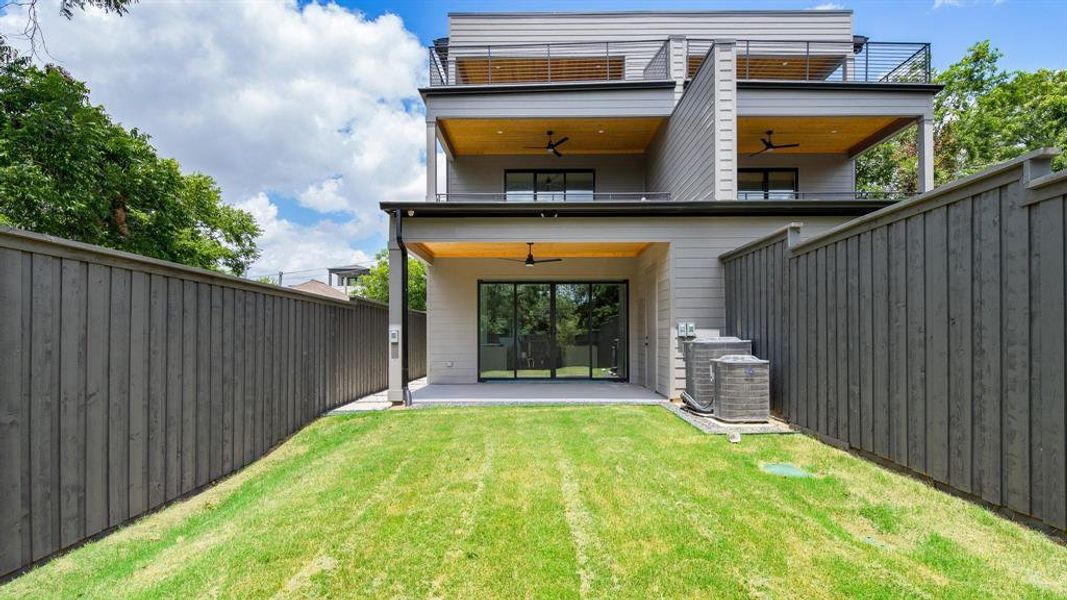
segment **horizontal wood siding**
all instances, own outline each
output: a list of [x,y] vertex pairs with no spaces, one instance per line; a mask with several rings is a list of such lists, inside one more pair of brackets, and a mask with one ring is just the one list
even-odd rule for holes
[[684,36],[700,39],[824,40],[852,41],[852,14],[848,11],[657,11],[647,12],[469,14],[453,14],[449,16],[449,40],[453,45],[536,44],[581,41],[658,40],[671,36]]
[[[732,254],[726,264],[728,332],[752,338],[757,351],[786,362],[785,389],[775,388],[774,406],[796,425],[897,464],[972,497],[1037,520],[1052,528],[1067,531],[1067,423],[1065,409],[1067,269],[1067,174],[1027,180],[1027,173],[1047,170],[1048,157],[1008,163],[960,184],[860,219],[792,249],[782,270],[773,277],[760,268],[762,256],[781,254],[774,243]],[[761,288],[779,292],[790,316],[783,335],[768,334],[758,317],[768,304]],[[776,276],[790,281],[790,289],[782,295]]]
[[[323,411],[387,387],[387,306],[366,301],[341,302],[104,249],[8,230],[0,232],[0,577],[194,491],[246,465]],[[410,370],[414,378],[425,375],[425,312],[410,313]]]

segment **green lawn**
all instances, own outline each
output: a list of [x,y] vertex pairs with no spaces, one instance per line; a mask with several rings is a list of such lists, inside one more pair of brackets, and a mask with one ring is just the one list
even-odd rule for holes
[[[1,587],[0,598],[151,597],[400,597],[404,598],[563,597],[1067,597],[1067,548],[980,508],[801,436],[747,436],[736,446],[719,436],[705,436],[658,406],[417,409],[319,419],[261,461],[210,490],[75,551]],[[811,479],[783,478],[759,470],[764,462],[790,462],[817,474]]]

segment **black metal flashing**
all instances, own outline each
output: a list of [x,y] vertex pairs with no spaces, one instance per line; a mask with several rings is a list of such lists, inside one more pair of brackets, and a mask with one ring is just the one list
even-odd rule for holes
[[750,201],[712,201],[690,202],[679,201],[657,202],[621,202],[563,203],[517,202],[483,203],[445,202],[382,202],[379,207],[386,212],[402,210],[407,218],[496,217],[536,217],[545,218],[568,217],[640,217],[655,216],[678,217],[710,216],[859,216],[893,205],[893,201],[871,200],[754,200]]
[[927,83],[860,82],[816,81],[789,81],[767,80],[737,80],[737,89],[774,89],[797,90],[832,90],[855,91],[899,91],[926,92],[932,94],[940,92],[944,86],[939,84]]

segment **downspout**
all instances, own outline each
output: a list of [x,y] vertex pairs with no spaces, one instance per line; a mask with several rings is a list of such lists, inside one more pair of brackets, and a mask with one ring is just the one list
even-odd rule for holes
[[395,210],[396,226],[395,240],[401,253],[401,287],[402,291],[401,308],[403,322],[401,328],[401,382],[403,393],[403,402],[405,406],[411,406],[411,399],[409,387],[409,349],[408,345],[410,320],[409,315],[408,278],[408,256],[407,249],[403,240],[403,212],[400,208]]

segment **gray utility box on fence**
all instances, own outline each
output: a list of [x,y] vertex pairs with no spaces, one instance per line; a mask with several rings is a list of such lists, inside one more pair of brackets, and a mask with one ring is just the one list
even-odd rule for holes
[[725,355],[751,355],[751,341],[732,337],[715,337],[713,338],[699,338],[682,341],[682,347],[686,370],[686,381],[685,390],[682,395],[683,401],[696,412],[710,414],[715,410],[715,394],[712,377],[712,361]]
[[770,395],[769,391],[769,362],[750,355],[727,355],[712,361],[712,374],[714,387],[715,407],[714,415],[719,420],[731,422],[765,422],[769,420]]

